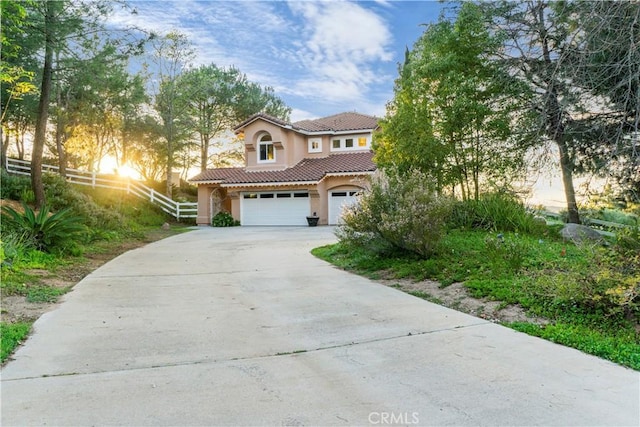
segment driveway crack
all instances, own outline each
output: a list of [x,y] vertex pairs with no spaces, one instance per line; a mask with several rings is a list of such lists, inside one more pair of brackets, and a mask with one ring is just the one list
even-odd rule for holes
[[6,382],[67,377],[73,377],[99,375],[109,373],[155,370],[155,369],[187,366],[191,366],[232,362],[257,360],[319,352],[368,344],[393,340],[411,338],[455,330],[472,328],[493,323],[487,321],[439,329],[425,331],[411,332],[386,337],[374,338],[318,347],[314,349],[301,349],[290,351],[269,354],[217,359],[204,359],[135,367],[106,370],[98,370],[91,372],[71,372],[3,379],[2,382]]

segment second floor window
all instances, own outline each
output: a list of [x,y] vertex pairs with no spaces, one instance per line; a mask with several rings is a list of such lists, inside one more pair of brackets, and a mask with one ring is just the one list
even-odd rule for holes
[[258,157],[259,162],[275,162],[275,150],[271,135],[266,133],[265,135],[261,136],[259,140],[259,159]]
[[350,136],[343,138],[335,138],[331,140],[331,151],[352,151],[365,149],[369,148],[370,144],[370,138],[366,136]]

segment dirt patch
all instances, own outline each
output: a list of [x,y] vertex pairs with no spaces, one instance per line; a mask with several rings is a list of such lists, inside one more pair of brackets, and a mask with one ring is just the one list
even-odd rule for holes
[[[85,254],[82,258],[70,260],[69,264],[56,267],[54,271],[42,269],[30,269],[23,272],[35,278],[38,286],[45,286],[62,289],[71,289],[86,276],[107,262],[128,251],[158,240],[168,237],[177,233],[174,229],[158,229],[146,233],[145,237],[139,240],[131,240],[115,243],[109,243],[103,246],[98,252]],[[6,323],[29,322],[35,321],[43,314],[54,308],[59,302],[28,302],[26,296],[12,295],[3,295],[1,301],[1,320]]]
[[502,302],[476,298],[472,296],[467,288],[461,283],[456,283],[443,287],[437,282],[428,280],[416,282],[405,279],[382,279],[377,282],[414,295],[438,304],[497,323],[526,322],[542,325],[550,323],[546,319],[529,315],[523,308],[517,305],[506,305]]

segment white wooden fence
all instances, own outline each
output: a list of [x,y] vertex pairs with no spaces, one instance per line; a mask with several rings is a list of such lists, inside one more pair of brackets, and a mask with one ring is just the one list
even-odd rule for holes
[[[179,220],[182,218],[195,218],[197,215],[197,203],[193,202],[177,202],[166,196],[145,185],[127,178],[121,178],[115,179],[111,176],[106,175],[93,172],[89,172],[72,169],[66,169],[66,180],[72,183],[82,185],[120,190],[144,199],[160,207],[163,211]],[[31,170],[31,165],[30,161],[7,158],[5,168],[10,173],[30,176]],[[59,174],[59,166],[43,165],[42,172],[50,172]]]
[[[581,219],[583,224],[593,228],[601,234],[608,236],[615,236],[615,232],[625,228],[631,228],[635,226],[630,225],[617,223],[596,219],[585,217],[581,215]],[[553,219],[555,221],[562,221],[562,216],[558,213],[551,212],[545,211],[541,211],[538,213],[544,217]]]

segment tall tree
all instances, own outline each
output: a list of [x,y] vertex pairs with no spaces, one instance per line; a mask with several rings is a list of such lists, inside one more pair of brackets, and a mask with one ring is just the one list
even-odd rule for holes
[[63,135],[67,142],[66,146],[56,145],[60,156],[67,148],[86,159],[84,166],[96,171],[104,156],[110,155],[116,159],[117,166],[123,165],[126,161],[128,150],[127,126],[140,112],[142,105],[147,99],[140,75],[131,76],[127,70],[127,58],[119,55],[112,45],[108,44],[93,57],[82,61],[83,67],[72,66],[63,84],[58,91],[65,95],[59,96],[57,113],[55,118],[57,123],[56,136]]
[[[183,96],[198,138],[200,168],[203,172],[208,166],[212,154],[209,149],[215,138],[221,136],[223,132],[231,130],[233,126],[253,114],[260,112],[264,112],[287,121],[291,110],[283,101],[274,94],[272,89],[268,87],[263,89],[259,84],[248,81],[246,76],[234,67],[226,69],[212,64],[189,70],[179,77],[177,84]],[[216,156],[221,153],[217,149]]]
[[583,91],[592,94],[598,108],[591,111],[580,121],[587,137],[579,149],[583,158],[581,166],[600,175],[615,178],[625,192],[636,201],[640,201],[640,2],[629,0],[616,1],[577,1],[572,9],[567,11],[567,19],[574,27],[579,29],[570,50],[569,61],[573,70],[572,83]]
[[174,31],[153,41],[153,55],[157,69],[159,85],[155,90],[155,106],[162,120],[163,130],[162,134],[165,144],[162,151],[166,160],[165,168],[166,172],[166,195],[171,196],[173,187],[172,176],[176,155],[188,141],[187,127],[189,118],[187,114],[186,95],[182,92],[182,88],[178,83],[179,77],[190,65],[195,55],[191,43],[185,35]]
[[383,166],[399,166],[401,170],[416,168],[435,175],[440,187],[454,185],[464,198],[478,198],[482,179],[497,178],[507,181],[513,172],[519,169],[523,153],[510,137],[510,122],[516,105],[514,97],[504,91],[512,81],[490,59],[490,55],[499,45],[499,41],[488,32],[481,10],[473,3],[464,3],[454,23],[442,17],[437,23],[430,25],[409,53],[400,75],[390,113],[382,125],[382,133],[375,140],[376,160]]
[[577,143],[580,139],[582,133],[574,127],[576,118],[584,113],[588,99],[580,95],[570,83],[569,71],[567,59],[568,49],[575,38],[575,33],[566,18],[566,8],[572,5],[567,2],[549,2],[545,0],[529,0],[522,2],[501,1],[481,4],[488,14],[493,30],[505,38],[504,48],[496,52],[504,66],[514,75],[529,87],[529,93],[533,94],[530,110],[537,115],[537,126],[532,131],[537,131],[542,141],[551,141],[557,149],[568,214],[568,222],[580,223],[573,178],[576,169]]
[[9,136],[14,133],[19,149],[20,147],[20,136],[24,127],[25,120],[29,115],[25,111],[21,102],[25,97],[37,93],[37,88],[34,83],[35,73],[23,59],[28,58],[30,54],[29,49],[24,45],[24,40],[27,35],[24,29],[27,17],[27,11],[24,5],[30,5],[29,1],[21,2],[10,0],[2,0],[1,6],[2,10],[1,14],[0,39],[1,43],[0,56],[0,82],[2,90],[0,92],[1,105],[0,130],[0,143],[2,147],[0,159],[0,167],[4,168],[10,141]]
[[43,61],[39,63],[40,87],[40,93],[36,117],[33,146],[31,158],[32,166],[31,180],[37,206],[41,206],[45,201],[41,169],[44,149],[45,145],[54,78],[56,71],[54,61],[55,52],[63,52],[70,56],[81,55],[87,42],[98,39],[105,34],[104,19],[110,11],[112,3],[106,0],[89,0],[83,1],[57,0],[46,0],[25,4],[28,16],[25,27],[26,31],[39,46],[44,55]]

